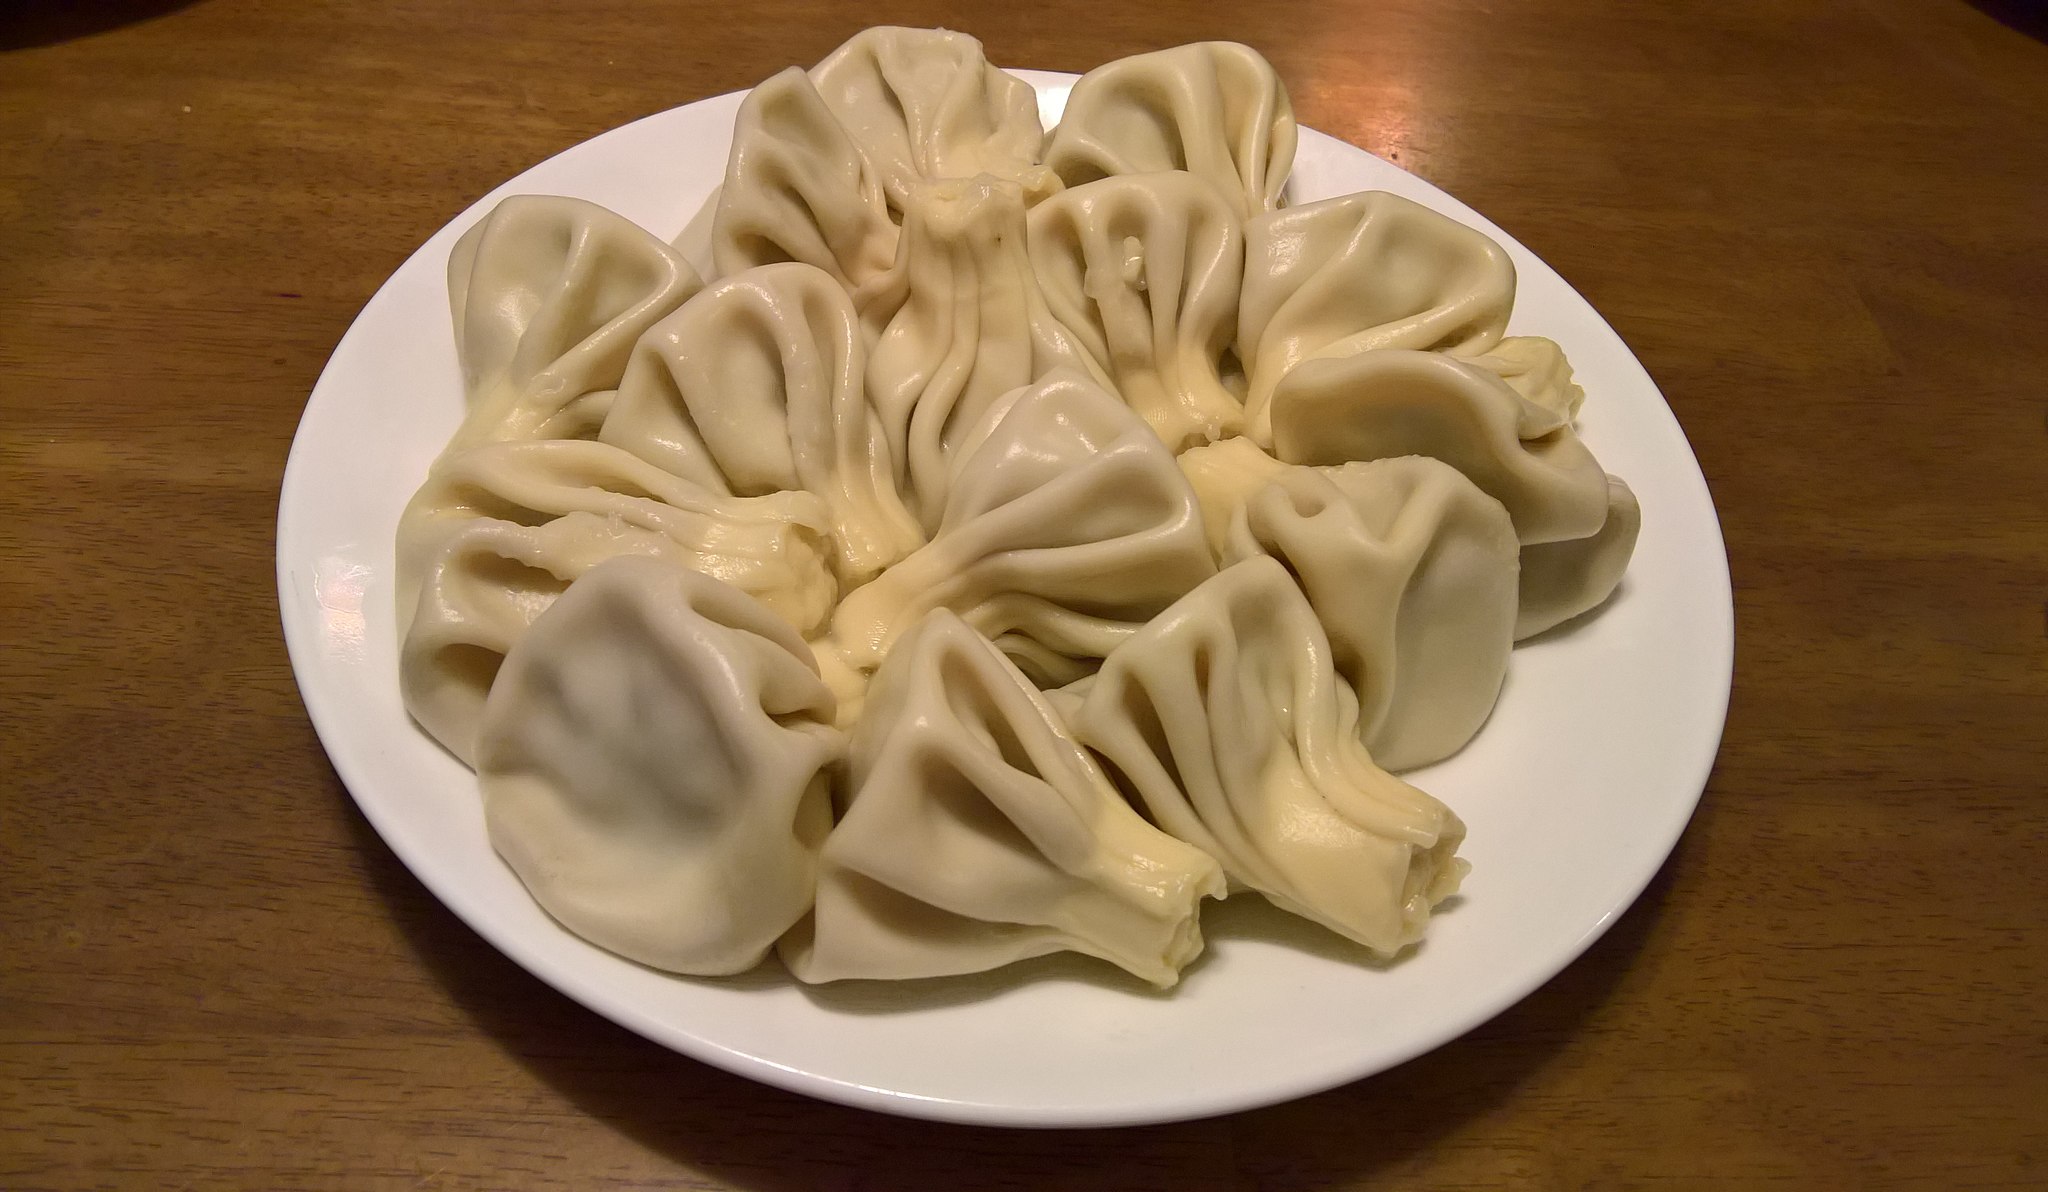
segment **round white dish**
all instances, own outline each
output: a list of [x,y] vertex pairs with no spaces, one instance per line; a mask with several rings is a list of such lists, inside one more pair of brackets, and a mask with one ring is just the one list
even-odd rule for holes
[[[1395,191],[1487,232],[1512,253],[1521,279],[1513,333],[1549,335],[1564,346],[1588,394],[1581,432],[1607,469],[1629,480],[1645,510],[1642,536],[1624,586],[1602,611],[1517,649],[1501,701],[1482,734],[1456,758],[1410,776],[1466,819],[1472,875],[1419,949],[1392,966],[1372,965],[1341,941],[1243,896],[1207,911],[1208,953],[1164,996],[1100,963],[1057,957],[970,979],[805,989],[772,966],[741,979],[697,980],[658,974],[589,945],[547,918],[488,845],[474,776],[411,723],[399,699],[392,585],[393,534],[401,510],[459,420],[462,402],[447,309],[444,261],[457,236],[506,194],[553,192],[597,201],[663,236],[674,236],[721,177],[740,96],[732,93],[652,116],[585,142],[506,182],[428,240],[376,293],[339,345],[310,397],[285,473],[278,524],[278,575],[284,631],[305,704],[338,773],[384,841],[439,899],[517,963],[592,1009],[676,1051],[757,1080],[834,1101],[915,1117],[1022,1126],[1113,1125],[1187,1119],[1275,1103],[1375,1074],[1464,1033],[1519,1000],[1576,958],[1631,904],[1674,846],[1706,782],[1725,717],[1732,665],[1732,600],[1719,524],[1699,467],[1662,395],[1617,335],[1553,270],[1457,199],[1365,152],[1304,129],[1290,194],[1296,202],[1368,188]],[[1038,88],[1048,127],[1056,120],[1073,76],[1018,71]]]

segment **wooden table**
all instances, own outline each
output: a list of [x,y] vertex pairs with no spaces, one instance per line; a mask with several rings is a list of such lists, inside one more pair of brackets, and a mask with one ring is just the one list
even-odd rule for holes
[[[2028,6],[1909,0],[1483,3],[1144,4],[884,5],[865,12],[770,0],[732,10],[639,3],[31,3],[0,19],[0,789],[0,1186],[34,1187],[1284,1188],[1777,1183],[1801,1187],[2042,1185],[2048,1178],[2048,443],[2042,426],[2048,357],[2048,49],[2027,32]],[[330,350],[375,287],[424,237],[504,177],[613,125],[814,60],[863,23],[964,26],[1001,62],[1071,70],[1180,40],[1229,36],[1260,46],[1290,82],[1301,120],[1391,158],[1468,200],[1550,261],[1611,319],[1661,384],[1696,448],[1724,518],[1739,617],[1736,686],[1720,761],[1692,829],[1639,905],[1577,965],[1483,1029],[1390,1073],[1299,1102],[1214,1121],[1111,1132],[1014,1132],[920,1124],[807,1101],[684,1060],[578,1008],[497,954],[425,893],[368,828],[331,770],[299,702],[278,629],[272,563],[277,483],[302,405]]]

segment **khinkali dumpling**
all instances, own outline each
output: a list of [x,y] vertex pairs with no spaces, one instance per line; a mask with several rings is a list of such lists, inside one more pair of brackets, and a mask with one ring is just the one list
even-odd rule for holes
[[1074,85],[1061,121],[1049,137],[1044,161],[1071,187],[1110,176],[1185,169],[1216,185],[1242,219],[1277,207],[1296,152],[1297,129],[1287,93],[1270,64],[1250,46],[1208,41],[1124,58],[1091,70]]
[[1377,766],[1358,738],[1356,697],[1334,672],[1330,647],[1310,605],[1280,563],[1259,555],[1224,570],[1158,617],[1112,653],[1086,688],[1070,721],[1076,739],[1104,758],[1110,773],[1160,828],[1218,858],[1230,879],[1385,956],[1419,939],[1433,906],[1456,891],[1466,866],[1454,855],[1465,834],[1462,823],[1444,805]]
[[820,496],[829,512],[836,548],[836,570],[845,584],[858,584],[921,545],[925,537],[897,491],[896,471],[881,419],[865,398],[866,351],[851,300],[829,275],[811,265],[785,263],[756,267],[713,283],[642,337],[599,437],[712,491],[750,496],[800,489]]
[[543,907],[570,930],[622,956],[666,971],[716,976],[750,969],[812,903],[818,852],[831,825],[829,772],[845,746],[807,648],[783,620],[731,585],[657,559],[619,557],[577,579],[508,654],[485,707],[478,736],[477,776],[491,842]]
[[1223,380],[1223,360],[1233,337],[1244,253],[1238,217],[1216,188],[1186,171],[1111,177],[1070,189],[1034,207],[1029,214],[1030,254],[1051,314],[1075,335],[1120,394],[1175,450],[1234,434],[1243,424],[1243,403]]
[[1291,466],[1275,459],[1249,439],[1236,437],[1182,451],[1175,459],[1197,499],[1211,551],[1220,558],[1235,514],[1251,496]]
[[1224,895],[1223,873],[1208,855],[1153,828],[1131,810],[1029,682],[998,650],[956,615],[935,609],[897,643],[874,679],[852,746],[850,801],[822,851],[815,913],[780,949],[791,970],[804,981],[925,977],[978,971],[1067,949],[1108,960],[1156,986],[1170,986],[1201,949],[1199,901]]
[[448,282],[455,341],[467,398],[467,412],[447,451],[491,440],[585,437],[595,432],[639,335],[700,288],[697,273],[662,242],[622,217],[590,202],[564,197],[519,195],[506,198],[459,239],[449,258]]
[[988,64],[979,41],[966,34],[942,29],[878,27],[857,34],[810,70],[808,76],[882,186],[891,207],[905,211],[911,192],[923,181],[985,174],[1022,182],[1035,197],[1058,182],[1038,164],[1044,137],[1031,85]]
[[1501,377],[1446,354],[1385,348],[1343,357],[1314,357],[1298,365],[1281,379],[1272,404],[1274,454],[1285,462],[1318,465],[1410,455],[1426,455],[1451,464],[1506,508],[1524,545],[1587,537],[1598,531],[1607,517],[1608,477],[1565,419],[1519,396]]
[[1079,677],[1121,640],[1215,571],[1192,494],[1165,446],[1130,409],[1080,375],[1063,371],[1002,398],[964,438],[953,462],[950,496],[931,542],[843,600],[832,619],[831,646],[852,668],[871,674],[897,638],[935,608],[950,608],[1020,661],[1037,681],[1053,686]]
[[[804,71],[793,66],[756,86],[739,107],[725,179],[715,194],[709,246],[719,276],[728,276],[758,265],[794,260],[820,268],[851,290],[887,271],[894,263],[899,230],[890,219],[881,184]],[[687,227],[680,241],[690,244],[698,233]]]
[[910,195],[898,263],[889,275],[855,297],[871,342],[867,375],[868,391],[924,529],[935,529],[947,499],[951,456],[960,438],[998,397],[1038,379],[1057,366],[1087,367],[1086,355],[1048,314],[1027,252],[1024,196],[1017,183],[984,175],[919,184]]
[[[1641,528],[1641,508],[1634,494],[1622,478],[1609,474],[1607,480],[1607,514],[1598,531],[1590,536],[1525,546],[1521,556],[1520,611],[1514,634],[1519,641],[1565,622],[1603,603],[1618,585],[1630,559]],[[1567,424],[1577,416],[1585,396],[1560,346],[1543,337],[1507,337],[1481,356],[1467,358],[1470,364],[1497,374],[1516,393]]]
[[1258,555],[1272,555],[1294,576],[1328,636],[1336,671],[1357,693],[1360,737],[1377,765],[1396,772],[1428,764],[1455,753],[1482,727],[1502,687],[1514,638],[1517,610],[1518,541],[1506,510],[1446,463],[1422,457],[1404,457],[1328,468],[1286,467],[1242,505],[1231,522],[1222,558],[1225,566]]
[[503,655],[565,588],[601,562],[625,554],[657,556],[730,583],[756,597],[799,632],[814,629],[828,617],[838,591],[828,566],[831,550],[825,509],[817,497],[801,491],[746,498],[716,496],[610,445],[583,440],[487,444],[441,459],[400,519],[396,557],[401,687],[408,711],[438,740],[465,763],[472,759],[476,722]]
[[1642,516],[1639,502],[1627,484],[1615,475],[1607,478],[1608,506],[1606,518],[1599,531],[1589,537],[1523,547],[1521,558],[1520,610],[1515,629],[1516,640],[1530,637],[1592,609],[1605,601],[1618,585],[1626,569],[1641,529]]
[[1237,349],[1249,379],[1246,415],[1253,439],[1271,443],[1271,399],[1280,379],[1304,360],[1318,356],[1344,356],[1384,348],[1483,353],[1500,344],[1515,294],[1515,271],[1510,257],[1487,236],[1417,203],[1386,192],[1363,192],[1266,213],[1245,224],[1247,262],[1237,328]]

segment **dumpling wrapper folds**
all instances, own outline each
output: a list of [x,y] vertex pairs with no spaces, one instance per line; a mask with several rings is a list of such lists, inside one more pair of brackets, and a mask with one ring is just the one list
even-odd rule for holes
[[897,471],[880,417],[865,397],[866,350],[851,300],[830,276],[811,265],[783,263],[752,268],[712,283],[641,337],[599,437],[714,493],[759,496],[799,489],[822,499],[832,524],[836,573],[848,587],[864,581],[922,544],[925,537],[897,490]]
[[1608,477],[1564,417],[1526,400],[1493,372],[1441,353],[1386,348],[1343,357],[1316,357],[1302,362],[1281,379],[1272,404],[1274,455],[1285,462],[1320,466],[1409,455],[1426,455],[1452,465],[1506,508],[1524,545],[1589,537],[1607,520]]
[[936,607],[952,610],[1010,654],[1043,686],[1072,682],[1150,619],[1215,571],[1192,493],[1166,448],[1135,413],[1084,377],[1064,370],[995,402],[963,439],[954,458],[950,495],[933,540],[870,583],[847,594],[833,615],[830,636],[817,644],[855,672],[872,674],[900,636]]
[[1198,915],[1201,898],[1223,896],[1225,879],[1212,857],[1147,825],[1124,801],[1022,673],[966,622],[941,608],[928,614],[896,643],[874,680],[852,744],[850,798],[821,855],[815,912],[783,942],[780,954],[802,981],[920,978],[981,971],[1054,951],[1075,951],[1109,961],[1158,987],[1171,986],[1202,947]]
[[838,592],[829,567],[830,545],[825,508],[811,493],[791,492],[759,497],[719,497],[606,443],[555,440],[485,444],[440,460],[400,518],[396,559],[401,688],[408,710],[433,736],[465,762],[472,761],[477,721],[502,657],[564,589],[597,565],[618,555],[657,555],[750,592],[797,631],[815,629],[829,616]]
[[1233,338],[1244,253],[1237,215],[1218,189],[1187,171],[1114,176],[1072,188],[1032,208],[1029,215],[1030,256],[1052,316],[1079,339],[1099,371],[1175,451],[1235,434],[1243,424],[1243,402],[1224,380],[1224,359]]
[[921,184],[910,193],[897,263],[891,272],[854,296],[869,343],[867,388],[914,509],[927,533],[935,528],[946,503],[952,457],[961,438],[996,399],[1063,366],[1099,375],[1071,333],[1049,315],[1028,253],[1024,194],[1015,182],[981,175]]
[[1511,257],[1489,237],[1434,210],[1388,192],[1367,191],[1260,214],[1245,225],[1246,267],[1235,342],[1248,378],[1247,433],[1264,446],[1272,443],[1270,403],[1280,380],[1305,360],[1392,348],[1483,354],[1501,343],[1515,295],[1516,277]]
[[879,181],[891,207],[903,212],[915,187],[926,181],[987,175],[1018,182],[1033,200],[1059,186],[1056,176],[1038,164],[1044,139],[1035,92],[1028,83],[987,63],[981,44],[968,34],[942,29],[875,27],[857,33],[808,72],[821,97]]
[[[802,68],[791,67],[757,85],[741,103],[724,181],[712,197],[708,248],[718,276],[729,276],[755,266],[793,260],[822,269],[850,291],[888,271],[894,263],[899,231],[890,217],[881,183]],[[677,240],[702,253],[702,212]]]
[[1287,467],[1239,508],[1231,523],[1222,560],[1225,566],[1265,554],[1286,565],[1329,637],[1335,669],[1357,695],[1360,737],[1377,765],[1394,772],[1427,765],[1456,753],[1480,730],[1498,698],[1508,667],[1517,615],[1518,542],[1506,510],[1450,466],[1424,457],[1405,457],[1326,468]]
[[584,437],[595,433],[639,336],[701,287],[696,271],[658,239],[622,217],[586,200],[517,194],[503,200],[459,239],[450,256],[447,274],[456,347],[465,385],[466,414],[443,454],[488,441]]
[[1465,827],[1443,804],[1378,767],[1358,739],[1356,697],[1335,673],[1330,645],[1308,602],[1280,562],[1260,555],[1227,568],[1148,624],[1107,658],[1068,718],[1076,738],[1103,759],[1107,771],[1158,827],[1218,858],[1232,882],[1260,891],[1280,908],[1313,920],[1385,957],[1420,939],[1433,907],[1456,890],[1466,867],[1455,855]]
[[[978,40],[948,30],[881,27],[860,32],[803,75],[805,88],[787,71],[736,128],[734,160],[749,159],[732,183],[743,195],[725,221],[733,234],[750,228],[787,247],[753,256],[753,264],[788,258],[815,262],[819,246],[841,266],[833,274],[856,288],[888,263],[879,257],[893,252],[894,234],[871,218],[879,196],[882,222],[899,222],[911,191],[922,181],[988,174],[1018,182],[1032,202],[1059,188],[1058,177],[1038,163],[1043,139],[1035,94],[1029,84],[988,64]],[[716,228],[726,187],[720,184],[677,238],[676,249],[709,279],[720,276]],[[836,196],[853,199],[846,224],[834,224],[831,211],[800,212],[790,206],[813,207]],[[837,136],[819,118],[821,113],[837,125]],[[849,152],[861,167],[850,172]],[[726,266],[737,263],[729,245]],[[806,245],[814,255],[793,255]],[[817,236],[802,226],[815,223]]]
[[685,568],[650,558],[622,557],[597,566],[572,585],[511,650],[486,705],[478,737],[477,770],[490,840],[542,907],[574,933],[629,959],[669,972],[721,976],[752,968],[812,904],[818,853],[831,826],[829,769],[844,752],[844,738],[831,727],[832,702],[802,642],[782,620],[737,589]]
[[1243,219],[1278,207],[1292,166],[1299,134],[1287,93],[1270,64],[1250,46],[1226,42],[1202,42],[1123,58],[1090,70],[1073,87],[1060,122],[1048,138],[1044,160],[1070,188],[1113,176],[1185,169],[1216,186]]
[[[1640,507],[1625,482],[1608,475],[1608,511],[1599,531],[1589,537],[1521,547],[1514,640],[1520,641],[1597,607],[1616,589],[1626,569],[1641,523]],[[1176,461],[1197,497],[1210,547],[1220,562],[1225,561],[1232,522],[1258,492],[1295,467],[1273,457],[1242,436],[1181,452]],[[1332,618],[1345,615],[1331,601],[1318,601],[1318,613],[1336,635]],[[1394,760],[1407,755],[1398,749],[1382,762],[1396,771],[1424,763]],[[1363,724],[1374,723],[1373,702],[1360,685]],[[1328,475],[1343,473],[1355,465],[1325,465],[1312,470]],[[1357,669],[1345,664],[1346,675],[1359,685]],[[1395,457],[1413,464],[1428,457]]]

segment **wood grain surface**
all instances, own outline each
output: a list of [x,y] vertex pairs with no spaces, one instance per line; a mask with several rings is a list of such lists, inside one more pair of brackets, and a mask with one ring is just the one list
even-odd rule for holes
[[[1336,1188],[1777,1185],[1824,1188],[2048,1186],[2048,335],[2048,59],[2037,5],[1918,0],[1463,0],[849,5],[773,0],[737,5],[453,1],[17,3],[0,16],[0,950],[0,1187],[25,1188]],[[500,956],[439,905],[386,850],[335,779],[299,701],[277,624],[272,538],[280,473],[308,392],[335,343],[379,283],[430,233],[503,178],[611,126],[812,60],[869,23],[944,24],[980,35],[996,62],[1070,70],[1187,39],[1237,38],[1263,49],[1290,83],[1301,120],[1392,159],[1461,196],[1549,261],[1613,322],[1659,382],[1697,450],[1723,517],[1736,591],[1738,663],[1726,739],[1698,817],[1646,896],[1579,964],[1474,1034],[1388,1073],[1307,1100],[1212,1121],[1118,1131],[1017,1132],[920,1124],[804,1100],[684,1060],[576,1007]]]

